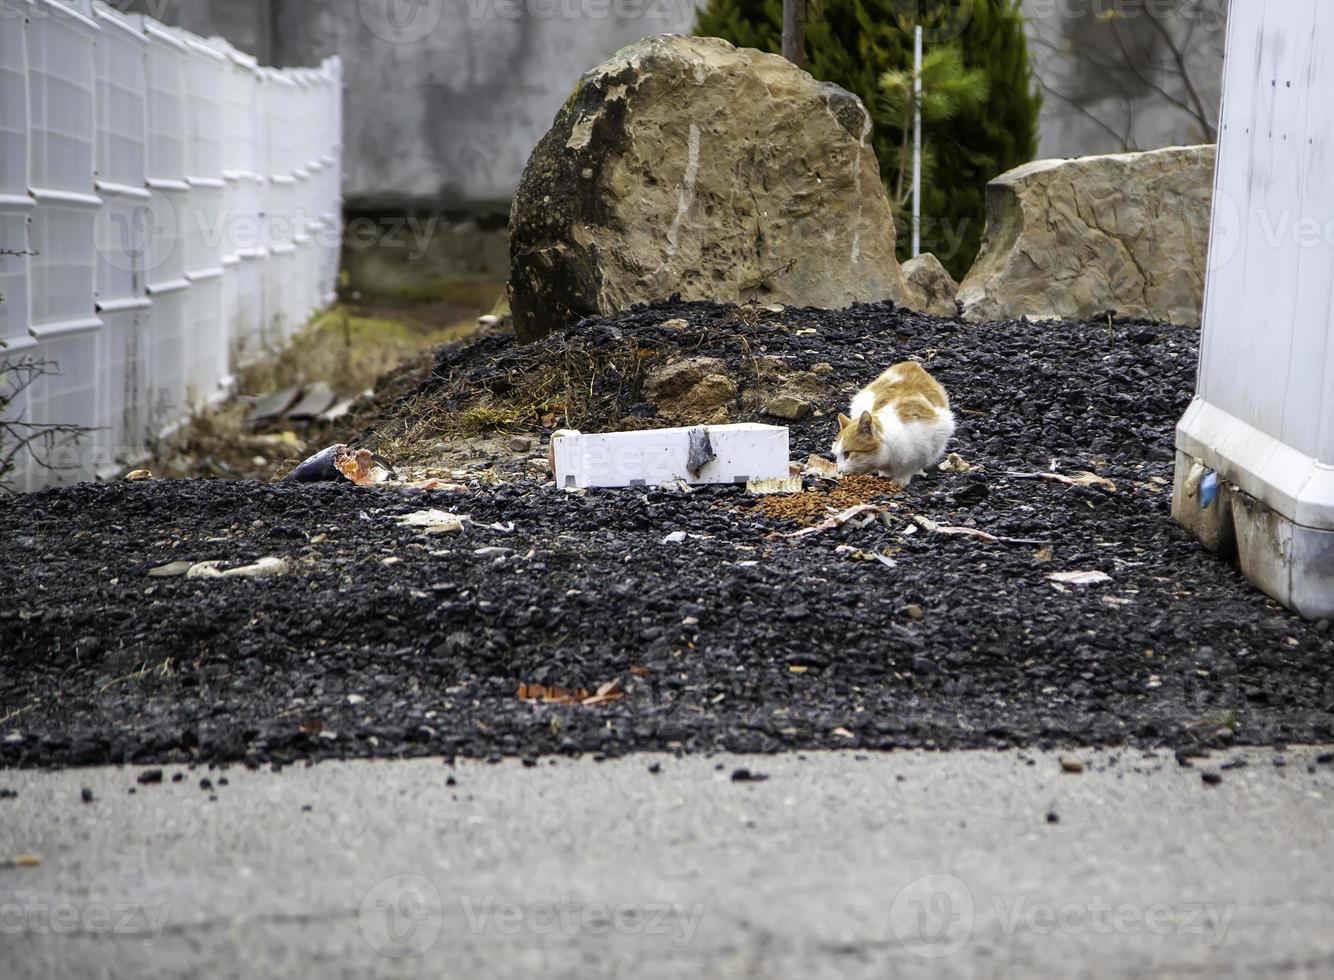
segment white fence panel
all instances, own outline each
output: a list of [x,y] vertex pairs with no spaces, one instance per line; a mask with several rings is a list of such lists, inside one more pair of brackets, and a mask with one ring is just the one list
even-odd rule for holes
[[[110,475],[141,458],[154,440],[169,434],[194,410],[225,395],[236,366],[284,343],[317,307],[332,300],[337,271],[328,234],[341,220],[341,67],[335,58],[316,69],[268,70],[216,39],[207,41],[91,0],[0,0],[0,338],[0,363],[49,362],[57,369],[10,404],[6,418],[91,428],[93,436],[46,459],[55,469],[29,466],[5,479],[15,489]],[[16,373],[0,369],[0,393],[14,388]]]
[[96,189],[104,201],[96,223],[97,264],[96,310],[103,322],[104,344],[99,387],[110,452],[98,468],[100,476],[137,463],[146,455],[149,420],[145,396],[148,384],[145,348],[152,307],[146,292],[145,267],[150,242],[151,196],[146,187],[146,54],[148,42],[144,33],[105,5],[93,7],[100,32],[96,53],[97,108]]
[[190,203],[185,222],[186,276],[190,283],[188,337],[191,408],[197,408],[223,399],[233,382],[229,367],[229,339],[223,289],[222,241],[224,237],[223,122],[224,82],[228,63],[225,55],[203,41],[186,39],[190,54],[187,64],[187,84],[189,132],[186,181],[190,188]]
[[103,361],[101,322],[95,311],[95,224],[102,201],[94,192],[94,161],[96,94],[94,52],[98,26],[85,12],[53,0],[35,0],[24,29],[28,71],[29,191],[35,202],[29,236],[29,332],[38,342],[33,355],[52,366],[29,390],[29,419],[40,425],[59,425],[76,419],[93,431],[82,446],[64,444],[40,450],[40,461],[47,466],[44,482],[73,482],[84,475],[79,452],[100,456],[107,451],[108,428],[97,386],[97,373]]

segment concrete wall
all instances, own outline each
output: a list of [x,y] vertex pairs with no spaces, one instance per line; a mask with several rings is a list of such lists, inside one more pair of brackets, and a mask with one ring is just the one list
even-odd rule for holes
[[1039,157],[1069,157],[1211,142],[1215,139],[1221,91],[1227,0],[1023,0],[1022,10],[1029,19],[1030,54],[1036,78],[1045,95],[1040,134]]
[[347,156],[345,194],[351,206],[363,209],[393,209],[408,205],[506,205],[528,156],[583,71],[644,35],[688,30],[694,16],[692,0],[358,0],[335,4],[322,0],[276,0],[275,49],[282,63],[309,63],[328,53],[342,54],[347,73],[346,124],[350,146]]

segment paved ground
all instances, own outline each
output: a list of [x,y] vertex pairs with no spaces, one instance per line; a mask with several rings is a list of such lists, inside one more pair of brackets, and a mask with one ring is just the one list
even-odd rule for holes
[[[1180,765],[1168,754],[1083,752],[1086,772],[1063,774],[1057,755],[1037,753],[820,753],[763,757],[642,755],[599,763],[589,759],[443,765],[440,760],[333,762],[281,772],[166,768],[163,784],[135,786],[139,768],[2,772],[0,786],[18,793],[0,801],[0,858],[40,852],[39,867],[0,869],[0,977],[466,977],[1187,976],[1329,975],[1334,969],[1334,890],[1327,873],[1334,855],[1334,768],[1314,749],[1251,749]],[[732,780],[739,766],[769,775],[762,783]]]

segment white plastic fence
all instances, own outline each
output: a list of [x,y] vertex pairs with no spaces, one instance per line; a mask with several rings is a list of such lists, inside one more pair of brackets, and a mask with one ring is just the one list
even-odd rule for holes
[[[46,363],[52,370],[15,399],[3,417],[43,425],[72,425],[92,430],[83,440],[50,453],[38,446],[40,462],[21,457],[8,485],[19,490],[110,475],[142,458],[150,444],[171,434],[193,412],[228,395],[236,367],[279,347],[335,294],[340,236],[342,65],[333,57],[316,69],[266,69],[219,38],[205,39],[86,0],[3,0],[0,4],[0,287],[0,361]],[[0,373],[0,394],[16,383],[17,372]]]

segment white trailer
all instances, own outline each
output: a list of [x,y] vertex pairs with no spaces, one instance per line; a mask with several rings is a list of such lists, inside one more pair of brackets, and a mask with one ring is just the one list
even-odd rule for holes
[[1310,619],[1334,618],[1334,178],[1334,115],[1329,100],[1334,84],[1334,4],[1324,0],[1233,0],[1230,13],[1197,394],[1178,427],[1173,516],[1214,551],[1237,559],[1243,573],[1272,596]]

